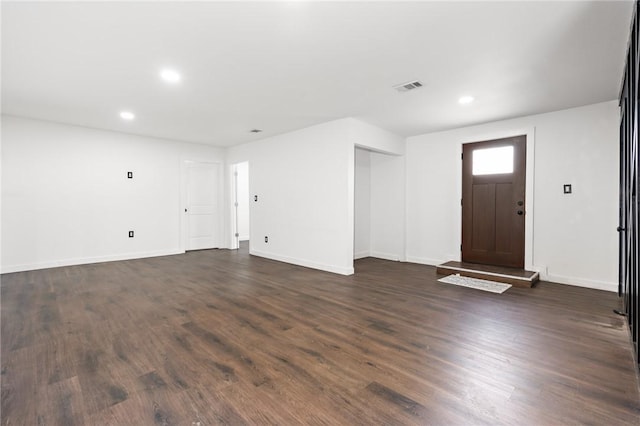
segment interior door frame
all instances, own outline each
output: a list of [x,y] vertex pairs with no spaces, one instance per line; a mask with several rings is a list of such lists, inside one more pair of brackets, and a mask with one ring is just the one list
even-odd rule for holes
[[[457,157],[460,161],[457,162],[457,201],[462,199],[462,161],[461,161],[464,144],[497,139],[509,138],[522,135],[526,135],[525,200],[525,245],[524,268],[527,270],[541,272],[541,275],[546,276],[546,271],[541,271],[535,266],[534,259],[533,233],[534,229],[534,194],[535,134],[535,127],[526,127],[492,132],[480,133],[475,133],[470,136],[462,138],[457,147]],[[456,221],[457,227],[455,231],[457,246],[462,245],[462,207],[458,201],[458,207],[456,210]],[[462,251],[456,250],[457,255],[451,258],[461,261],[462,257]]]
[[[246,163],[247,165],[247,189],[250,195],[251,194],[250,179],[250,169],[251,163],[247,160],[230,163],[229,166],[228,174],[229,182],[229,206],[228,204],[229,226],[227,232],[226,239],[228,240],[230,249],[239,249],[239,236],[235,237],[238,232],[238,210],[236,204],[238,201],[238,179],[237,168],[239,164]],[[251,233],[252,225],[251,202],[248,206],[249,216],[249,247],[251,244]]]
[[180,188],[179,205],[180,207],[178,212],[180,227],[179,250],[182,253],[186,253],[186,241],[188,237],[188,221],[185,210],[187,207],[187,188],[188,182],[187,171],[190,164],[214,164],[218,166],[217,187],[218,185],[218,209],[219,213],[218,224],[219,235],[217,236],[219,248],[224,247],[223,243],[224,221],[223,215],[224,187],[223,176],[224,164],[219,161],[209,161],[186,159],[182,159],[180,163]]

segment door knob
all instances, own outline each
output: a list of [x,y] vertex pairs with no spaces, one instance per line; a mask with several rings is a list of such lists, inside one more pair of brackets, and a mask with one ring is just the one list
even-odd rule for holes
[[523,215],[524,212],[521,210],[519,210],[515,213],[517,213],[517,215]]

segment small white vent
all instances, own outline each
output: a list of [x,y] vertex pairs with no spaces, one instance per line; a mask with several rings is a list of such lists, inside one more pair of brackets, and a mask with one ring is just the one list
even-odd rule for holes
[[409,82],[397,85],[393,87],[393,88],[399,92],[406,92],[412,90],[417,89],[423,86],[424,85],[420,82],[416,80],[416,81]]

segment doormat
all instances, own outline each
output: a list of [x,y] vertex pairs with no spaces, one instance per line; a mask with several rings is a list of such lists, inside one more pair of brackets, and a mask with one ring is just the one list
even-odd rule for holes
[[509,289],[513,285],[486,280],[462,276],[455,274],[437,280],[440,281],[439,282],[477,289],[500,294]]

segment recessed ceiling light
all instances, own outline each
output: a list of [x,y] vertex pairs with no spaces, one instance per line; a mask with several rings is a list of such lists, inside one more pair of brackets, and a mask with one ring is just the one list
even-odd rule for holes
[[129,111],[123,111],[120,113],[120,117],[125,120],[130,121],[135,119],[135,114]]
[[181,78],[180,74],[176,71],[172,69],[165,69],[160,72],[160,77],[165,81],[169,83],[175,83],[180,82]]
[[474,101],[474,97],[470,96],[463,96],[459,98],[458,102],[463,105],[469,104],[473,102]]

